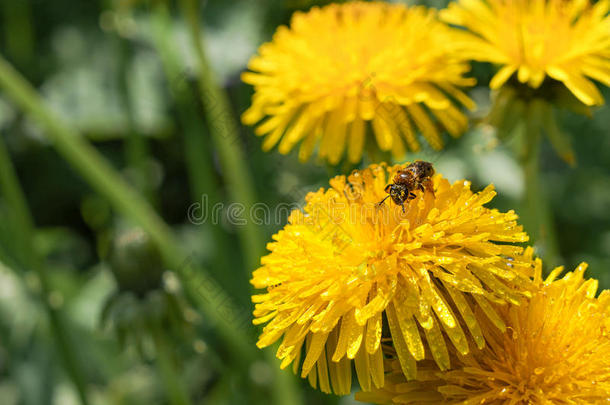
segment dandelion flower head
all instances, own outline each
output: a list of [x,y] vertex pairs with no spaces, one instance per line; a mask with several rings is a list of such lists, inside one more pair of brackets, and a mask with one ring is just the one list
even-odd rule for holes
[[610,85],[610,1],[602,0],[592,4],[587,0],[458,0],[441,12],[441,18],[446,22],[464,27],[469,31],[455,37],[471,59],[497,64],[501,67],[489,84],[492,89],[498,89],[515,74],[519,82],[526,83],[533,88],[539,88],[547,77],[562,83],[583,103],[588,106],[604,104],[603,96],[591,80]]
[[330,181],[330,188],[307,194],[304,210],[293,210],[285,228],[277,233],[268,247],[270,251],[253,275],[252,284],[266,292],[253,296],[255,323],[266,323],[257,345],[262,348],[283,337],[277,353],[283,369],[293,362],[293,369],[323,391],[348,395],[351,387],[351,363],[353,359],[361,388],[366,391],[384,385],[383,342],[390,337],[404,374],[414,379],[417,374],[416,362],[428,358],[444,370],[450,367],[448,345],[464,355],[470,351],[469,340],[476,347],[485,347],[484,336],[473,312],[475,306],[483,308],[489,322],[499,330],[505,330],[505,323],[492,307],[493,303],[519,303],[529,292],[533,268],[530,258],[523,259],[523,248],[516,244],[527,240],[514,212],[503,212],[483,206],[493,199],[495,192],[492,185],[477,193],[471,191],[469,183],[463,180],[452,184],[438,173],[432,179],[433,191],[415,191],[416,197],[406,203],[404,213],[399,205],[389,202],[378,205],[385,195],[384,188],[402,166],[372,165],[347,177],[339,175]]
[[573,272],[567,273],[562,279],[556,280],[563,268],[556,268],[544,282],[541,277],[541,266],[538,260],[535,279],[536,289],[534,295],[519,306],[511,305],[498,309],[507,326],[506,334],[480,320],[488,344],[483,350],[473,350],[469,356],[461,356],[454,351],[454,366],[449,371],[440,371],[434,364],[421,365],[418,381],[407,381],[396,362],[390,367],[395,371],[387,378],[385,388],[373,392],[356,394],[359,400],[378,403],[502,404],[595,404],[608,403],[610,396],[610,291],[606,290],[596,298],[598,280],[582,278],[587,265],[583,263]]
[[460,106],[474,107],[474,103],[462,92],[461,87],[475,84],[473,79],[463,77],[470,67],[455,50],[451,40],[453,30],[438,20],[434,10],[380,2],[357,2],[312,8],[308,13],[297,12],[293,15],[290,26],[279,27],[271,42],[263,44],[248,65],[249,70],[242,75],[243,81],[253,85],[255,90],[251,107],[242,115],[242,122],[251,125],[261,122],[254,132],[265,137],[262,149],[269,150],[279,143],[279,153],[287,154],[298,142],[300,160],[308,160],[318,145],[319,156],[336,165],[346,152],[350,162],[359,162],[367,141],[384,151],[391,151],[396,158],[402,157],[407,149],[420,150],[417,129],[434,149],[443,147],[440,129],[445,128],[452,136],[458,136],[467,128],[467,119]]

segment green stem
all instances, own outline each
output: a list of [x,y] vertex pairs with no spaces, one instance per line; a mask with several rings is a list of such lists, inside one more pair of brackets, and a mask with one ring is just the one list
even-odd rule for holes
[[232,200],[243,204],[246,209],[238,220],[243,220],[244,224],[237,229],[246,258],[247,269],[251,270],[257,267],[261,256],[264,250],[264,239],[260,227],[255,224],[247,217],[247,213],[257,200],[250,169],[246,163],[247,159],[241,148],[240,135],[227,95],[217,84],[210,68],[201,37],[202,33],[199,21],[199,3],[194,0],[181,0],[183,14],[187,20],[199,65],[199,78],[198,82],[203,105],[212,138],[216,146],[225,175],[228,192]]
[[[166,4],[161,1],[154,5],[152,18],[154,43],[162,63],[169,87],[170,93],[177,107],[178,117],[182,126],[186,167],[189,178],[192,201],[196,203],[207,204],[212,207],[221,202],[210,151],[209,141],[203,121],[197,107],[197,101],[191,89],[186,83],[187,79],[184,74],[184,70],[176,53],[174,44],[172,40],[172,22]],[[228,235],[218,224],[210,224],[213,233],[217,252],[215,256],[213,272],[218,279],[222,279],[232,286],[237,287],[234,279],[228,270],[231,266],[231,258],[224,254],[231,245]],[[247,290],[247,286],[243,287],[242,292]],[[243,284],[247,284],[245,277]]]
[[131,182],[140,193],[154,206],[155,202],[155,197],[153,187],[151,183],[148,165],[149,161],[149,148],[147,140],[143,134],[138,131],[133,109],[131,95],[128,80],[128,57],[130,49],[129,44],[126,40],[117,36],[116,40],[120,49],[119,65],[120,71],[119,85],[122,104],[127,118],[127,133],[125,141],[125,159],[129,168],[132,170],[133,176]]
[[547,268],[552,268],[560,263],[560,259],[552,213],[545,186],[540,177],[540,159],[542,136],[540,121],[540,107],[535,99],[530,105],[524,134],[526,146],[525,156],[522,162],[525,178],[525,200],[526,210],[524,218],[524,223],[532,241],[537,245],[540,254]]
[[168,397],[170,405],[192,405],[188,393],[181,379],[180,374],[177,369],[172,355],[172,351],[167,341],[167,338],[158,326],[152,326],[151,331],[155,345],[157,357],[156,363],[159,369],[163,383],[165,387]]
[[204,193],[209,193],[211,188],[215,191],[215,187],[211,187],[215,182],[212,175],[211,159],[206,152],[208,150],[203,122],[192,119],[198,115],[195,107],[197,103],[186,84],[187,79],[176,54],[175,45],[172,40],[171,19],[166,4],[158,1],[154,6],[152,17],[154,44],[161,60],[171,95],[177,105],[178,115],[181,123],[184,127],[185,154],[192,195],[198,201]]
[[237,360],[252,361],[255,356],[248,341],[242,338],[243,332],[235,322],[234,318],[228,317],[222,313],[222,308],[235,308],[230,298],[219,288],[211,288],[209,279],[203,269],[184,265],[185,260],[188,256],[174,236],[171,230],[139,194],[135,192],[85,138],[68,126],[64,124],[49,110],[35,90],[5,59],[0,56],[0,86],[13,101],[24,111],[41,124],[56,149],[91,186],[101,195],[108,199],[115,209],[124,215],[131,218],[147,232],[159,247],[167,266],[175,270],[180,277],[186,293],[202,310],[210,323],[215,323],[218,331],[235,352]]
[[81,365],[71,349],[72,345],[66,331],[65,323],[61,313],[50,305],[49,298],[51,290],[47,274],[43,267],[41,259],[34,248],[32,237],[34,233],[34,223],[21,188],[7,149],[1,135],[0,138],[0,188],[11,210],[12,231],[18,247],[16,254],[18,262],[22,263],[24,267],[35,271],[40,281],[41,289],[41,299],[49,317],[51,332],[55,340],[59,354],[68,375],[74,384],[82,404],[87,405],[89,404],[85,380]]
[[[217,84],[209,65],[202,39],[202,31],[200,25],[200,15],[199,2],[195,0],[181,0],[180,4],[184,16],[187,21],[199,65],[199,86],[205,114],[209,123],[211,135],[219,154],[221,164],[224,170],[229,192],[232,200],[244,204],[247,212],[257,199],[255,194],[251,172],[245,163],[247,159],[239,145],[241,145],[237,122],[231,109],[227,94]],[[253,269],[259,265],[260,258],[264,251],[264,240],[261,228],[251,221],[244,213],[243,218],[245,224],[238,229],[241,244],[246,256],[247,269]],[[276,375],[273,394],[275,403],[280,404],[302,404],[303,400],[298,390],[294,376],[275,367]],[[277,360],[271,350],[265,350],[266,360],[277,366]]]

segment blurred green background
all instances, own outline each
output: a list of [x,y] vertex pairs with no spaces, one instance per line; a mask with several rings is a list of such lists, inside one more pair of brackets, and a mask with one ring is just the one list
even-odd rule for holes
[[[260,43],[269,40],[277,26],[288,23],[291,12],[323,3],[304,0],[207,0],[199,11],[190,9],[196,2],[36,0],[2,0],[0,10],[0,54],[36,88],[55,121],[46,121],[33,107],[28,114],[1,88],[0,101],[0,405],[143,404],[352,404],[355,400],[324,395],[310,388],[305,380],[288,378],[289,372],[278,373],[273,349],[259,350],[254,345],[257,329],[249,323],[251,310],[249,277],[270,236],[284,225],[289,208],[302,204],[305,193],[327,184],[329,177],[353,169],[349,166],[329,167],[321,162],[299,163],[296,154],[263,153],[251,128],[231,126],[248,105],[253,90],[238,78]],[[572,269],[581,261],[589,262],[589,276],[599,278],[602,288],[610,288],[610,108],[604,105],[589,118],[562,111],[559,121],[571,136],[578,164],[573,169],[559,159],[545,140],[541,156],[541,195],[548,196],[559,254],[550,259]],[[459,140],[447,140],[447,148],[440,153],[425,151],[411,158],[429,159],[450,180],[468,178],[476,191],[493,182],[499,194],[490,206],[522,211],[524,188],[523,170],[511,151],[511,140],[501,144],[490,126],[476,125]],[[65,146],[73,141],[48,136],[57,119],[76,131],[67,134],[85,139],[138,194],[126,193],[115,177],[96,176],[69,159],[77,155],[95,166],[89,156]],[[483,85],[471,91],[480,108],[472,117],[476,124],[489,109],[490,95],[484,85],[493,74],[489,66],[476,65],[473,72]],[[260,221],[229,208],[237,201],[269,208],[272,218]],[[190,36],[197,22],[216,89]],[[214,222],[211,209],[217,202],[226,204]],[[429,6],[443,7],[444,1],[429,1]],[[231,139],[217,136],[231,132]]]

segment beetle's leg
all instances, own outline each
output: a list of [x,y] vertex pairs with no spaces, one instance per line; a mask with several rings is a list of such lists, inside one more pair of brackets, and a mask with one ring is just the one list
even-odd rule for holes
[[428,178],[422,182],[422,187],[424,187],[426,191],[428,191],[433,195],[431,196],[435,196],[435,194],[432,181]]
[[391,196],[389,195],[387,196],[383,199],[383,200],[378,203],[377,202],[377,207],[380,207],[385,201],[387,199]]

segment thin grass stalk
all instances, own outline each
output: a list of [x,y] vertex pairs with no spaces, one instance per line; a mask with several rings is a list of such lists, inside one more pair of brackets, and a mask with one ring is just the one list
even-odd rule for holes
[[[232,200],[243,204],[245,208],[244,214],[241,219],[245,220],[245,224],[238,229],[241,241],[241,245],[245,252],[247,269],[253,269],[259,265],[265,242],[260,228],[245,215],[257,200],[255,195],[251,173],[246,163],[247,159],[240,146],[240,138],[237,123],[232,112],[227,94],[220,88],[213,76],[204,48],[200,23],[199,3],[195,0],[180,0],[183,16],[187,21],[199,65],[199,86],[205,114],[210,125],[210,132],[218,152],[228,186],[228,190]],[[274,403],[279,404],[302,404],[303,400],[294,377],[288,373],[279,371],[275,366],[276,376],[273,387]],[[269,364],[278,365],[278,361],[271,350],[264,350],[265,356]]]
[[230,105],[227,94],[219,87],[210,68],[201,37],[202,33],[199,20],[199,6],[197,1],[189,0],[181,0],[183,15],[187,21],[193,44],[198,60],[198,82],[203,106],[209,125],[210,134],[218,152],[227,185],[228,194],[233,201],[243,204],[245,209],[238,220],[244,221],[244,225],[238,227],[238,232],[245,255],[248,272],[258,266],[260,258],[264,250],[265,243],[261,229],[247,217],[247,213],[257,200],[251,171],[247,164],[247,159],[241,147],[241,141],[237,123]]
[[[210,149],[209,136],[200,115],[195,96],[187,84],[187,75],[176,54],[175,47],[172,41],[172,22],[166,4],[158,1],[152,8],[153,35],[154,45],[160,58],[168,84],[170,93],[177,107],[178,118],[182,126],[182,137],[184,141],[184,151],[192,202],[195,203],[208,204],[211,208],[221,201]],[[229,257],[225,254],[231,247],[231,242],[226,233],[219,224],[214,224],[210,221],[210,226],[212,230],[216,249],[213,272],[219,279],[226,275],[230,266]],[[203,226],[199,225],[200,230],[205,230]],[[200,207],[204,210],[209,207]]]
[[151,177],[149,172],[150,152],[149,144],[145,136],[138,130],[129,87],[128,68],[130,46],[128,42],[123,38],[117,36],[118,45],[120,49],[120,58],[119,62],[120,74],[119,85],[121,100],[127,119],[127,134],[125,140],[125,159],[127,164],[133,175],[130,182],[135,186],[136,190],[144,196],[150,204],[155,205],[156,201],[155,191],[151,181]]
[[160,58],[167,81],[170,93],[176,105],[178,117],[184,129],[184,134],[186,165],[189,174],[190,188],[193,196],[197,202],[204,193],[213,193],[216,200],[219,200],[213,176],[213,170],[207,144],[204,125],[197,115],[196,103],[187,84],[188,74],[182,66],[176,53],[175,45],[172,41],[172,23],[166,3],[156,2],[151,10],[151,15],[154,46]]

